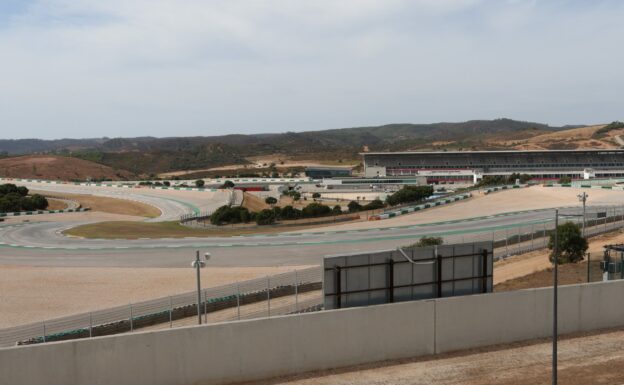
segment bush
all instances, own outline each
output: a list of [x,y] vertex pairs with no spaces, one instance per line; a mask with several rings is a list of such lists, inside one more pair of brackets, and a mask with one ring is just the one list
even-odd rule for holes
[[332,209],[332,214],[335,215],[341,215],[342,213],[342,207],[339,205],[335,205]]
[[215,225],[231,224],[240,223],[248,223],[251,219],[251,215],[247,208],[239,207],[232,207],[225,205],[218,208],[210,217],[210,222]]
[[198,188],[203,188],[205,185],[205,181],[203,179],[199,179],[195,181],[195,186]]
[[168,187],[172,184],[168,181],[165,181],[164,180],[163,185]]
[[317,192],[315,192],[312,194],[312,198],[316,199],[321,197],[321,194]]
[[406,203],[418,202],[432,195],[434,191],[432,186],[403,186],[400,190],[393,194],[387,197],[387,203],[393,206],[396,205]]
[[[588,248],[588,242],[582,235],[581,229],[576,223],[568,222],[558,226],[557,230],[559,251],[558,263],[575,263],[583,260],[583,257]],[[555,231],[551,231],[548,247],[552,251],[549,259],[553,262],[554,258]]]
[[348,204],[348,208],[349,212],[353,213],[358,212],[362,210],[362,206],[357,202],[356,201],[352,201]]
[[276,220],[275,212],[273,210],[269,209],[265,209],[261,211],[255,216],[256,223],[259,225],[267,225],[274,224]]
[[317,203],[311,203],[302,209],[302,217],[307,218],[326,216],[331,214],[331,210],[329,206],[327,206]]
[[364,210],[375,210],[380,209],[385,207],[385,205],[381,200],[377,199],[376,199],[365,205],[363,207]]
[[28,196],[28,189],[22,186],[18,187],[13,184],[0,185],[0,212],[15,212],[24,211],[43,210],[48,207],[48,202],[46,198],[40,195],[36,194],[30,197]]
[[412,246],[421,247],[431,246],[442,245],[443,243],[443,238],[439,237],[422,237]]
[[280,215],[282,219],[288,220],[292,220],[296,219],[301,218],[302,215],[301,210],[299,210],[290,205],[289,205],[282,208],[281,211]]
[[232,181],[228,180],[227,180],[219,187],[222,189],[230,189],[234,187],[235,185]]
[[268,197],[265,199],[265,203],[271,205],[273,205],[277,203],[277,199],[273,197]]

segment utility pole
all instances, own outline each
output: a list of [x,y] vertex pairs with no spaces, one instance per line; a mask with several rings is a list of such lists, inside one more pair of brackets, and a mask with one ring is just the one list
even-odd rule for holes
[[557,301],[558,279],[558,259],[559,255],[558,238],[558,210],[555,210],[555,222],[554,245],[553,264],[554,262],[553,277],[553,323],[552,346],[552,385],[557,385],[557,319],[558,314]]

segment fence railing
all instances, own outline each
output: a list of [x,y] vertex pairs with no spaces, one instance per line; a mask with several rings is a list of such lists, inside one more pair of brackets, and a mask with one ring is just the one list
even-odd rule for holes
[[[26,344],[92,337],[133,331],[138,329],[181,326],[197,323],[197,291],[182,294],[80,314],[0,330],[0,346],[9,346],[17,344]],[[202,300],[199,307],[199,312],[205,322],[220,322],[241,319],[248,319],[287,314],[303,311],[322,303],[321,286],[321,271],[317,267],[290,272],[201,290]]]
[[[189,292],[168,297],[30,324],[0,330],[0,346],[6,346],[99,336],[152,328],[166,328],[195,324],[197,320],[197,292]],[[199,311],[205,322],[219,322],[266,317],[321,309],[323,300],[321,291],[322,273],[320,266],[206,289],[201,291],[202,299]],[[479,231],[466,235],[444,235],[444,242],[448,244],[492,240],[494,244],[494,258],[499,259],[547,247],[550,231],[554,230],[554,220],[494,231]],[[585,231],[586,236],[590,237],[624,228],[624,207],[588,208]],[[570,220],[582,225],[582,217],[567,218],[563,215],[560,223]]]

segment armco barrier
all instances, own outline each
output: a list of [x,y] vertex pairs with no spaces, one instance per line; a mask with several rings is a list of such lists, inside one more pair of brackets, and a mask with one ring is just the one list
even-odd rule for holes
[[450,197],[443,199],[437,200],[432,202],[420,204],[414,206],[404,207],[398,210],[388,211],[381,214],[369,216],[369,220],[378,220],[391,218],[402,215],[411,213],[438,206],[444,205],[458,201],[463,200],[470,198],[473,195],[469,193],[470,194],[463,194]]
[[[518,291],[381,305],[201,326],[20,347],[0,349],[0,384],[59,385],[95,384],[138,385],[159,385],[224,384],[388,360],[420,356],[546,337],[550,335],[552,323],[552,288],[541,288]],[[565,286],[559,288],[559,329],[561,333],[583,332],[624,325],[624,307],[616,306],[624,289],[624,280]]]

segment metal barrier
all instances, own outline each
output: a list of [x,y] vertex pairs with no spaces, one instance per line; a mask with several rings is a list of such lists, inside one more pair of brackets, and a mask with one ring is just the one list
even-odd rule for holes
[[[0,330],[0,346],[9,346],[17,344],[28,344],[115,334],[148,328],[168,328],[195,324],[197,320],[197,291],[86,313],[69,316]],[[321,285],[321,270],[316,267],[205,289],[201,291],[202,301],[198,310],[206,322],[216,322],[267,317],[306,311],[322,302]]]

